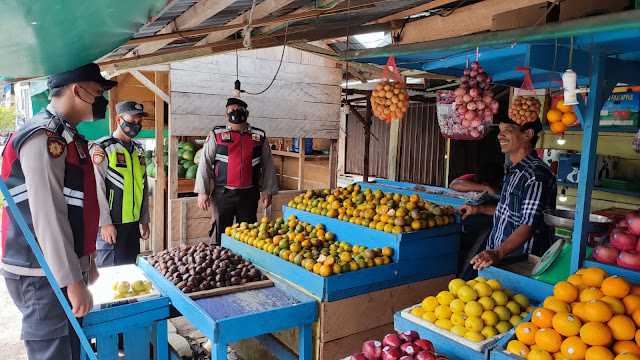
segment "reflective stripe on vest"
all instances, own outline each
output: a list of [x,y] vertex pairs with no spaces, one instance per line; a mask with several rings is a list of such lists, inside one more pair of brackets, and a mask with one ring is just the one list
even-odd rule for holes
[[111,137],[96,144],[104,149],[108,163],[107,173],[105,179],[106,196],[109,204],[112,223],[117,224],[139,221],[143,198],[143,191],[146,174],[146,164],[144,154],[140,148],[135,145],[131,153],[117,140]]

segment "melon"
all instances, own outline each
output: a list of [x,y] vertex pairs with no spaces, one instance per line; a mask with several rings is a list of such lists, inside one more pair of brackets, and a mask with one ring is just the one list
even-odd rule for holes
[[186,178],[191,179],[195,179],[197,174],[198,166],[192,166],[188,168],[186,174]]
[[196,164],[192,161],[186,161],[182,166],[186,169],[188,169],[194,166]]
[[195,151],[195,145],[193,143],[189,142],[185,142],[183,145],[183,149],[186,151]]
[[184,145],[185,142],[181,140],[182,141],[179,141],[178,145],[178,149],[182,149]]
[[183,153],[183,158],[187,160],[193,160],[195,155],[194,151],[185,149],[185,151]]
[[185,178],[187,170],[184,166],[180,165],[178,167],[178,178]]
[[146,170],[147,176],[154,178],[155,178],[156,168],[156,164],[153,162],[151,162],[151,163],[147,165]]
[[183,149],[179,149],[177,152],[178,156],[178,158],[182,158],[183,157],[184,151]]

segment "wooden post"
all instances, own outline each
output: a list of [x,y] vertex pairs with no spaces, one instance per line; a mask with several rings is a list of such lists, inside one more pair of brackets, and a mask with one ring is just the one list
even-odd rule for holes
[[[341,111],[339,130],[338,146],[337,153],[338,158],[337,162],[338,174],[345,174],[346,152],[346,145],[347,139],[346,135],[347,123],[347,116],[344,111]],[[343,107],[349,108],[347,103]]]
[[116,120],[116,108],[115,106],[117,102],[117,97],[115,88],[116,87],[112,88],[108,91],[109,103],[108,105],[109,109],[109,128],[110,134],[114,132],[115,131],[117,127]]
[[445,188],[449,188],[449,180],[450,166],[451,146],[451,139],[447,137],[446,144],[446,150],[445,154],[446,158],[445,167],[445,177],[444,186]]
[[329,162],[329,178],[328,185],[329,183],[329,188],[333,189],[337,187],[338,161],[338,139],[330,139]]
[[364,134],[365,138],[364,149],[364,160],[363,181],[368,183],[369,179],[369,163],[370,149],[371,127],[371,123],[372,125],[371,119],[372,115],[371,110],[371,104],[370,99],[368,96],[367,101],[365,119]]
[[387,179],[393,181],[397,181],[397,158],[399,150],[400,127],[402,119],[398,119],[390,123],[390,136],[389,143],[388,166]]
[[305,138],[300,138],[299,141],[299,149],[298,156],[299,154],[298,179],[298,190],[303,190],[304,188],[304,167],[306,154],[305,149]]
[[[156,94],[155,99],[155,129],[156,151],[156,159],[157,163],[156,172],[156,184],[153,197],[154,202],[152,253],[156,253],[165,248],[164,235],[165,237],[165,198],[166,178],[164,168],[164,100]],[[159,72],[155,72],[155,85],[161,88],[165,86],[164,81],[163,74]]]

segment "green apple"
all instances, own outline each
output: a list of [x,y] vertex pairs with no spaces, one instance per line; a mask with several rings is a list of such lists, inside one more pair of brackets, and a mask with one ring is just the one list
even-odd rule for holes
[[143,280],[143,283],[145,287],[145,289],[150,291],[152,288],[152,282],[149,280]]
[[127,294],[130,290],[131,286],[129,282],[127,281],[122,281],[118,283],[117,287],[117,291],[122,294]]
[[131,291],[130,291],[126,293],[125,297],[133,297],[138,295],[135,292]]
[[145,289],[146,290],[142,290],[138,292],[138,295],[143,295],[150,294],[150,291]]
[[145,290],[145,286],[142,280],[135,280],[131,285],[131,287],[133,291],[138,292],[142,290]]

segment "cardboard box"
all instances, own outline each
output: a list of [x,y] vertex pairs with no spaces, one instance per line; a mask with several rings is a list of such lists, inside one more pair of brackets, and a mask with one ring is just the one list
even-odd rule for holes
[[[561,182],[577,184],[578,182],[580,167],[581,154],[577,153],[568,154],[566,153],[559,154],[558,167],[558,181]],[[601,178],[611,178],[615,177],[618,162],[618,158],[614,156],[607,156],[597,155],[596,168],[594,180],[594,186],[601,186]]]
[[[520,28],[535,25],[541,17],[543,17],[553,2],[548,1],[544,1],[537,4],[528,6],[506,12],[495,14],[492,18],[492,24],[491,31],[496,31]],[[537,25],[558,21],[560,9],[556,6]]]
[[588,16],[600,15],[617,12],[633,8],[632,0],[566,0],[560,4],[560,9],[559,20],[562,21],[580,18]]
[[626,92],[624,93],[612,93],[603,107],[600,113],[600,126],[606,127],[625,126],[638,126],[638,122],[640,106],[640,92]]

